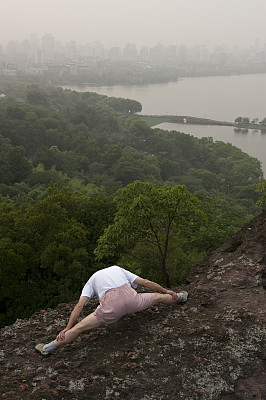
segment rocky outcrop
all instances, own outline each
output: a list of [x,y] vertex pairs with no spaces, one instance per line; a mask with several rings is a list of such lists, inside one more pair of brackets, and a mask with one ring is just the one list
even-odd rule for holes
[[[56,310],[42,310],[27,320],[17,320],[14,325],[1,329],[0,368],[2,377],[0,393],[2,399],[14,400],[21,399],[48,400],[53,399],[123,399],[150,400],[154,399],[191,400],[262,400],[266,398],[265,339],[266,210],[192,269],[186,288],[190,294],[190,301],[184,306],[155,306],[144,312],[125,317],[116,324],[108,327],[103,326],[85,334],[73,344],[52,354],[50,358],[44,359],[34,352],[34,343],[51,341],[65,325],[74,304],[60,304]],[[85,313],[90,313],[97,304],[92,300]]]

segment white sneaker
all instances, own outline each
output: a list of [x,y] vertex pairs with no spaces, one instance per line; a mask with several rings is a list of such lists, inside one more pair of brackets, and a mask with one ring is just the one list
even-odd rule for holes
[[35,351],[41,355],[43,357],[48,357],[52,354],[49,352],[45,351],[42,349],[44,345],[43,343],[40,343],[35,346]]
[[188,299],[188,292],[184,291],[180,292],[178,294],[180,297],[178,303],[182,305],[186,303]]

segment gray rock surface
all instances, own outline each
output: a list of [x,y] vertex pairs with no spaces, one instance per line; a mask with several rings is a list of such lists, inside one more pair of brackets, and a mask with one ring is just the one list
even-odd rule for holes
[[[1,398],[7,400],[28,399],[40,400],[61,399],[93,399],[182,400],[266,400],[265,343],[266,211],[259,215],[228,241],[192,268],[188,283],[183,288],[190,292],[190,300],[186,305],[156,306],[143,312],[125,317],[116,324],[107,327],[103,326],[85,334],[74,343],[44,359],[34,352],[35,343],[51,341],[66,324],[70,313],[75,303],[61,304],[54,310],[43,310],[34,314],[30,319],[18,320],[11,326],[1,329],[0,345]],[[94,299],[89,305],[84,315],[91,313],[97,304]]]

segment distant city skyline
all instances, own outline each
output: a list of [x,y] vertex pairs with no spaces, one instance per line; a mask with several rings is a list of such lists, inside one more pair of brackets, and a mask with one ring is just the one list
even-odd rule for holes
[[128,71],[133,68],[143,70],[151,68],[173,68],[180,76],[201,75],[243,73],[266,73],[266,44],[261,48],[257,39],[251,47],[245,48],[216,45],[212,50],[204,45],[187,46],[183,45],[168,45],[157,44],[153,46],[138,47],[135,43],[127,43],[121,47],[117,46],[106,47],[104,43],[97,41],[85,44],[80,44],[75,41],[59,42],[52,34],[48,33],[40,37],[32,33],[29,40],[25,39],[18,41],[10,40],[5,47],[0,47],[0,72],[9,75],[15,75],[20,71],[36,74],[54,74],[61,76],[66,73],[75,76],[101,70],[106,74],[108,69],[112,76],[113,71],[120,69],[120,73],[125,67]]
[[138,47],[147,46],[152,47],[159,43],[165,46],[172,45],[184,45],[188,46],[205,45],[210,48],[216,45],[238,46],[242,48],[247,48],[252,46],[257,42],[261,48],[266,42],[266,26],[265,22],[266,0],[37,0],[1,0],[1,10],[0,43],[5,46],[10,41],[29,39],[31,33],[36,33],[40,38],[48,32],[60,41],[65,42],[73,40],[80,44],[91,43],[99,41],[108,47],[122,47],[127,43],[135,43]]
[[144,49],[151,49],[160,46],[164,48],[176,48],[187,47],[188,49],[199,48],[205,48],[209,51],[213,51],[218,48],[223,49],[226,51],[231,52],[237,48],[240,50],[245,50],[256,49],[259,51],[266,51],[266,40],[264,44],[257,39],[248,46],[241,46],[235,45],[235,46],[228,44],[214,43],[211,47],[203,43],[199,45],[195,44],[189,45],[185,43],[175,44],[174,43],[168,44],[164,44],[160,42],[154,43],[150,45],[139,45],[133,42],[125,42],[120,45],[109,45],[99,40],[97,40],[90,42],[80,42],[74,39],[63,41],[60,40],[50,32],[40,35],[34,32],[31,32],[28,37],[22,37],[19,39],[10,39],[5,43],[0,43],[2,50],[6,51],[15,44],[20,48],[27,46],[27,42],[31,44],[35,42],[36,46],[41,49],[46,46],[49,41],[54,43],[54,46],[59,48],[67,46],[75,46],[78,48],[89,46],[101,48],[108,50],[119,49],[122,51],[127,48],[131,48],[135,47],[136,50],[141,52]]

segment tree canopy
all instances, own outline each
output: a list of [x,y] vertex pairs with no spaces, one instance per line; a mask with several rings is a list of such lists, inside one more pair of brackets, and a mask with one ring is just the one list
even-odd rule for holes
[[258,184],[257,190],[258,192],[262,192],[262,196],[259,200],[259,204],[262,205],[264,205],[266,202],[266,180],[264,180],[259,186]]
[[193,225],[195,221],[202,219],[203,215],[199,207],[199,202],[197,198],[188,192],[185,186],[175,186],[165,185],[161,186],[143,182],[135,181],[116,193],[114,200],[118,210],[115,215],[114,223],[109,226],[99,240],[98,246],[95,251],[97,257],[100,259],[106,256],[112,256],[118,252],[126,254],[137,245],[141,243],[153,248],[157,255],[159,265],[151,265],[151,268],[157,269],[160,268],[161,274],[167,286],[170,287],[170,279],[167,265],[169,248],[177,242],[185,225]]
[[[141,104],[132,100],[110,98],[90,92],[77,92],[56,87],[32,84],[0,76],[0,92],[6,94],[0,101],[0,230],[0,324],[12,323],[16,317],[26,317],[38,309],[76,298],[89,275],[101,267],[120,262],[126,268],[142,272],[146,278],[173,285],[184,282],[192,263],[199,261],[208,250],[220,244],[260,211],[258,186],[265,193],[260,162],[229,143],[214,142],[212,138],[199,139],[181,132],[152,129],[134,113],[141,111]],[[94,249],[101,260],[95,260]],[[261,203],[265,202],[264,194]]]
[[79,192],[75,192],[65,188],[49,188],[44,199],[32,204],[28,203],[19,206],[4,198],[0,203],[0,257],[1,261],[0,278],[0,326],[14,320],[16,316],[25,317],[39,308],[56,306],[60,302],[73,300],[79,296],[80,289],[90,275],[98,269],[101,264],[96,262],[93,253],[98,237],[102,234],[104,229],[112,220],[114,211],[111,199],[101,191],[89,197]]

